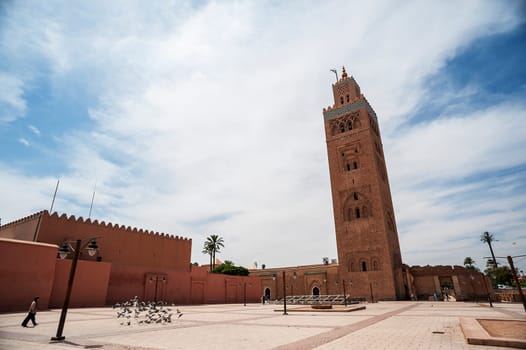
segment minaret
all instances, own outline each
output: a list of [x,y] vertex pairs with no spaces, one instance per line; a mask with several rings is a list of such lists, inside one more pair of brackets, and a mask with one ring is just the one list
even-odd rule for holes
[[348,77],[344,67],[341,78],[333,86],[334,106],[323,109],[329,165],[339,265],[339,278],[352,283],[350,290],[351,297],[362,297],[370,299],[372,293],[375,299],[389,300],[406,299],[406,292],[402,276],[402,263],[395,218],[380,133],[376,114],[361,92],[359,86],[352,76]]

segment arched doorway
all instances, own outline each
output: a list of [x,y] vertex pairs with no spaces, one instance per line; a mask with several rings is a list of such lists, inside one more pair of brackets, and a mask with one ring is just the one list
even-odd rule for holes
[[313,287],[312,291],[312,295],[315,296],[319,296],[320,294],[320,289],[316,286],[314,287]]
[[269,288],[265,288],[264,293],[265,298],[266,300],[270,300],[271,293]]

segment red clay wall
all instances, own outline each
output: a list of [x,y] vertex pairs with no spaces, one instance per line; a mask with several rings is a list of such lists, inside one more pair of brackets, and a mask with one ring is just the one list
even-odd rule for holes
[[[96,236],[99,247],[98,259],[110,262],[115,266],[133,266],[154,269],[169,269],[179,271],[189,271],[191,254],[191,240],[175,236],[175,237],[162,233],[140,230],[134,228],[116,225],[108,223],[86,220],[72,216],[68,217],[64,214],[59,217],[56,213],[50,215],[44,210],[37,238],[40,241],[59,245],[66,240],[86,239]],[[90,260],[85,255],[82,260]]]
[[240,303],[244,301],[244,286],[246,282],[246,302],[258,302],[260,298],[260,279],[255,277],[232,276],[217,274],[209,274],[206,268],[194,267],[191,272],[184,272],[168,270],[156,270],[133,267],[113,267],[108,290],[107,304],[112,304],[130,299],[137,295],[141,300],[152,301],[165,301],[170,303],[181,304],[226,303]]
[[[85,245],[90,237],[97,237],[99,252],[97,256],[91,258],[83,249],[79,259],[70,302],[71,307],[108,305],[128,300],[136,296],[143,300],[161,300],[176,304],[241,302],[245,301],[245,285],[247,302],[260,302],[260,278],[211,274],[203,267],[190,268],[191,240],[117,225],[94,222],[64,215],[60,216],[44,211],[0,227],[0,236],[14,236],[32,241],[37,230],[36,240],[60,245],[63,241],[82,239]],[[42,307],[58,308],[62,306],[69,276],[71,259],[63,260],[56,259],[58,246],[52,245],[49,251],[50,261],[38,267],[44,270],[51,269],[46,275],[48,284],[46,297],[42,299]],[[4,264],[13,268],[2,275],[6,279],[16,279],[20,264]],[[30,243],[22,242],[28,253],[17,253],[17,257],[34,255]],[[24,278],[29,281],[39,280],[39,277],[30,274]],[[30,292],[31,297],[23,302],[24,310],[33,297],[34,292]],[[21,310],[19,302],[14,309]],[[11,255],[3,254],[4,259]],[[12,251],[6,247],[4,251]]]
[[33,241],[36,235],[39,222],[40,222],[41,213],[37,213],[32,215],[13,222],[7,224],[0,227],[0,237],[20,240]]
[[495,298],[494,292],[491,286],[489,279],[482,274],[466,268],[462,266],[457,266],[439,265],[437,266],[414,266],[409,268],[409,272],[413,277],[413,283],[419,299],[427,299],[432,297],[435,292],[439,293],[443,292],[441,287],[445,282],[453,286],[449,292],[456,297],[458,301],[479,299],[488,297],[488,292]]
[[218,274],[209,274],[206,268],[198,267],[193,267],[191,275],[191,290],[189,291],[190,303],[195,304],[208,303],[243,303],[245,299],[245,290],[246,292],[246,301],[251,303],[260,301],[261,295],[261,281],[259,277],[255,276],[233,276]]
[[[206,268],[194,267],[191,272],[118,266],[103,262],[78,260],[69,307],[90,307],[108,305],[128,300],[136,296],[143,300],[156,300],[179,304],[226,303],[244,303],[246,289],[246,302],[260,302],[261,285],[259,277],[232,276],[216,274],[209,274]],[[13,311],[25,311],[35,295],[40,296],[40,309],[61,308],[64,300],[71,267],[71,259],[56,259],[58,246],[54,245],[6,239],[0,239],[0,312]]]
[[165,301],[178,304],[185,304],[189,303],[190,273],[165,269],[152,269],[137,267],[131,267],[113,266],[108,288],[107,300],[107,304],[112,304],[125,301],[137,296],[142,300],[151,301]]
[[[259,292],[259,298],[263,295],[266,288],[270,290],[270,299],[283,298],[283,270],[285,273],[286,291],[287,295],[312,295],[314,287],[318,287],[320,294],[327,295],[343,295],[343,287],[338,270],[338,264],[320,264],[314,265],[252,270],[250,272],[251,276],[259,277],[261,281],[261,286]],[[351,288],[347,281],[346,290],[346,295],[357,296],[356,290]],[[368,291],[367,295],[371,295]]]
[[47,309],[52,291],[55,269],[57,251],[58,247],[50,244],[36,243],[0,238],[0,312],[13,311],[20,311],[27,310],[34,296],[39,296],[39,309]]
[[[69,307],[103,306],[106,305],[106,297],[111,267],[111,263],[85,261],[79,260],[77,264],[75,276],[70,298]],[[53,286],[49,304],[49,308],[61,308],[65,298],[71,267],[72,260],[68,259],[63,260],[57,259]]]

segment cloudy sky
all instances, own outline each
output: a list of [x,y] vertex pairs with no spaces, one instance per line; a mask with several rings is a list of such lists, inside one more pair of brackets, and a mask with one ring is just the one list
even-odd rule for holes
[[[331,88],[336,76],[329,69],[345,66],[358,82],[379,117],[404,262],[411,265],[460,264],[470,255],[482,269],[490,250],[478,240],[483,231],[491,231],[499,241],[494,244],[496,256],[526,255],[526,5],[521,1],[188,1],[1,1],[0,5],[0,216],[3,224],[50,207],[57,180],[61,179],[53,211],[88,217],[93,190],[97,186],[91,218],[193,238],[192,262],[208,263],[201,250],[206,235],[221,234],[226,245],[219,257],[246,266],[265,263],[268,267],[317,263],[337,256],[322,110],[333,103]],[[517,258],[518,265],[526,271],[526,258]]]

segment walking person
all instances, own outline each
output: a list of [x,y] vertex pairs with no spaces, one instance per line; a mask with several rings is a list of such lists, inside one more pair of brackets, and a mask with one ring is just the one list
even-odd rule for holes
[[38,306],[38,302],[39,298],[37,295],[33,300],[30,306],[28,314],[24,320],[21,325],[24,327],[27,327],[27,325],[30,320],[34,324],[32,325],[37,327],[38,323],[36,323],[35,316],[37,312]]

